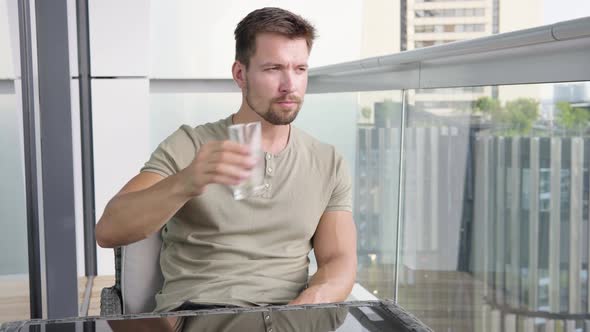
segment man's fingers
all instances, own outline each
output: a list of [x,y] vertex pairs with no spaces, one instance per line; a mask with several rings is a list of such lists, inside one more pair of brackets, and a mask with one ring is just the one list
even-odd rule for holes
[[220,151],[215,153],[211,157],[210,162],[212,163],[232,165],[242,168],[251,169],[255,166],[256,162],[253,158],[248,155],[245,155],[229,151]]
[[229,164],[215,163],[211,163],[206,166],[205,172],[213,176],[220,176],[232,178],[236,179],[239,181],[245,180],[247,178],[251,175],[251,172],[247,169],[242,168],[234,165]]
[[233,152],[239,154],[246,155],[250,155],[250,148],[246,145],[235,142],[228,140],[223,141],[219,141],[211,142],[212,146],[212,152]]
[[243,180],[232,177],[230,177],[222,175],[213,175],[211,178],[211,182],[209,183],[215,183],[225,185],[235,185],[233,186],[240,184]]
[[199,187],[203,187],[211,183],[215,183],[227,185],[237,185],[246,179],[251,176],[251,172],[257,161],[251,156],[250,147],[231,141],[214,141],[203,145],[194,161],[195,178],[198,179]]

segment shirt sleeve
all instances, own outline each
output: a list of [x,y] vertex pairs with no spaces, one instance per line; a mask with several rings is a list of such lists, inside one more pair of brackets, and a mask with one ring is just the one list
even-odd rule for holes
[[140,172],[153,172],[161,175],[165,177],[178,173],[181,170],[188,166],[194,157],[196,149],[195,144],[188,132],[192,129],[188,126],[182,126],[163,141],[158,146],[152,153],[150,158],[141,169]]
[[333,211],[348,211],[352,212],[352,182],[349,169],[344,159],[340,155],[336,154],[334,170],[334,184],[331,196],[328,204],[324,212]]

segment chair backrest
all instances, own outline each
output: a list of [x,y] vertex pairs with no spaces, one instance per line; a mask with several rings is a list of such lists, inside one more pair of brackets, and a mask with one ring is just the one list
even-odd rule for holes
[[164,281],[159,262],[160,252],[162,244],[161,233],[159,231],[145,239],[129,245],[122,247],[121,258],[121,288],[123,308],[123,314],[134,314],[148,312],[152,312],[155,308],[155,294],[161,290]]

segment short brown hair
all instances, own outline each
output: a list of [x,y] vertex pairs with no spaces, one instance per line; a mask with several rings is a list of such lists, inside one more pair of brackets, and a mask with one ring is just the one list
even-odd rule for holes
[[310,52],[316,35],[315,29],[309,22],[300,16],[286,10],[274,7],[265,7],[254,11],[250,13],[239,22],[234,32],[236,43],[236,52],[235,59],[239,61],[247,67],[251,56],[255,54],[255,48],[256,36],[261,33],[275,33],[286,36],[291,39],[304,38]]

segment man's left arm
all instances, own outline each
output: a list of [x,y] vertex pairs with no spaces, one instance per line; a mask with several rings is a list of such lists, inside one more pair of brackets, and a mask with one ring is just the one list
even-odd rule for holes
[[351,291],[356,278],[357,261],[356,248],[356,230],[351,211],[328,211],[323,214],[321,218],[313,239],[314,250],[318,266],[318,270],[311,279],[307,288],[295,299],[288,304],[306,304],[340,302],[346,300]]

